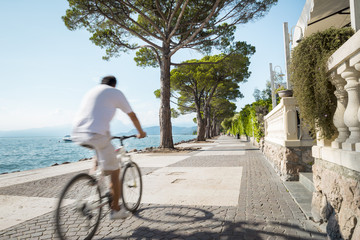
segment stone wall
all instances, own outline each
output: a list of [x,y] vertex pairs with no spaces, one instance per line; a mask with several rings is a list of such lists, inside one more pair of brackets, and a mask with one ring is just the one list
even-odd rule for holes
[[267,141],[265,141],[260,144],[263,145],[259,147],[267,158],[272,164],[275,170],[280,176],[283,181],[297,181],[299,178],[299,172],[311,172],[314,159],[312,155],[311,147],[286,147]]
[[258,143],[257,141],[254,137],[250,137],[250,141],[253,146],[258,148],[261,149],[261,144],[263,140],[262,138]]
[[313,167],[314,185],[316,190],[313,194],[312,207],[312,214],[315,221],[320,222],[324,221],[327,222],[327,233],[330,239],[360,240],[360,173],[327,161],[319,159],[315,159],[315,163]]

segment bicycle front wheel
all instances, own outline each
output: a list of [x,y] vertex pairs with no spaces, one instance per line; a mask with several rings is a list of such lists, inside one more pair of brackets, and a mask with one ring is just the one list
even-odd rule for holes
[[59,199],[56,211],[56,229],[61,240],[70,239],[91,239],[94,235],[98,227],[100,222],[102,206],[101,201],[101,194],[96,179],[89,175],[84,173],[77,175],[70,180],[63,190]]
[[139,168],[137,164],[133,162],[128,163],[123,171],[122,180],[122,186],[121,190],[123,203],[126,209],[131,212],[135,212],[138,208],[140,204],[142,193],[142,182],[141,173]]

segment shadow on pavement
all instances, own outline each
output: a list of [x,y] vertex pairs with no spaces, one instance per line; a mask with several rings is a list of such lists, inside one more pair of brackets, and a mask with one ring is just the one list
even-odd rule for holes
[[[151,222],[170,224],[174,223],[178,224],[183,223],[188,223],[209,220],[213,218],[214,214],[209,211],[199,208],[191,207],[161,206],[154,206],[150,207],[143,208],[137,211],[134,216],[140,219]],[[163,218],[151,218],[146,215],[153,215],[146,212],[148,211],[152,211],[154,212],[163,211]]]
[[[162,239],[215,239],[232,239],[240,240],[244,239],[249,240],[275,239],[294,240],[326,239],[326,234],[312,231],[306,230],[296,224],[291,224],[286,222],[274,221],[236,221],[226,220],[216,217],[216,213],[211,212],[200,208],[179,206],[155,206],[141,209],[133,216],[145,222],[135,229],[131,235],[123,236],[113,236],[103,239],[153,239],[157,240]],[[153,214],[159,211],[168,211],[160,214]]]

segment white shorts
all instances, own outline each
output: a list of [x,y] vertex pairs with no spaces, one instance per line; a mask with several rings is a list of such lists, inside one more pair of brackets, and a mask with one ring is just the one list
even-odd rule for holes
[[97,156],[98,163],[102,168],[103,170],[107,171],[111,171],[119,169],[119,161],[117,160],[114,146],[111,143],[111,138],[110,134],[104,135],[93,133],[73,133],[72,140],[76,143],[80,145],[87,145],[95,149]]

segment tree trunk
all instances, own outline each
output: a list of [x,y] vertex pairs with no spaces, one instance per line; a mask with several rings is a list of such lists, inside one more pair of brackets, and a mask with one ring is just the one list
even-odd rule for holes
[[160,130],[160,148],[174,148],[173,140],[172,135],[171,112],[170,103],[170,66],[169,47],[164,46],[164,50],[162,58],[162,62],[160,66],[161,68],[161,88],[160,101],[161,99],[160,106],[159,114]]
[[209,125],[211,125],[210,116],[210,111],[209,107],[210,108],[208,104],[205,104],[204,109],[204,118],[206,126],[205,127],[205,138],[207,139],[211,138],[210,131],[211,126]]
[[197,141],[205,141],[205,126],[203,118],[202,120],[200,109],[198,109],[197,112]]
[[216,123],[216,136],[219,136],[220,134],[220,127],[219,123]]
[[213,120],[211,122],[210,134],[212,138],[213,137],[216,136],[215,131],[215,126]]
[[217,136],[216,129],[217,124],[216,120],[216,116],[214,108],[213,111],[211,123],[211,137]]
[[213,114],[211,124],[211,137],[217,136],[216,130],[216,126],[217,126],[215,114]]
[[205,136],[207,138],[211,138],[211,125],[210,108],[210,103],[215,92],[217,88],[218,84],[212,88],[206,100],[205,99],[204,108],[204,117],[206,125]]

